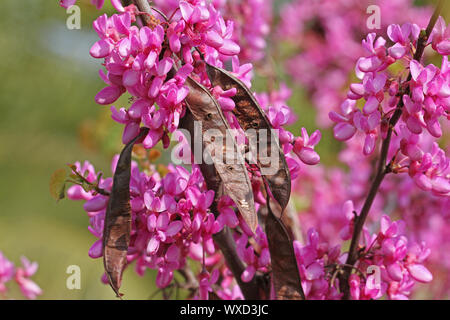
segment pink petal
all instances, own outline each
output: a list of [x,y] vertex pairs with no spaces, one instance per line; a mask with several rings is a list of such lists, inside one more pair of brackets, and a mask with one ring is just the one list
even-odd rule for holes
[[100,239],[95,242],[94,243],[89,250],[89,257],[93,258],[94,259],[99,258],[103,256],[102,245],[102,239]]
[[177,245],[173,244],[168,248],[165,256],[167,260],[167,261],[172,262],[178,261],[180,254],[180,249]]
[[90,51],[90,55],[95,58],[104,58],[110,54],[114,47],[108,40],[103,39],[98,41],[91,47]]
[[167,57],[162,60],[158,62],[157,72],[159,76],[165,76],[171,69],[174,63],[172,59],[168,57]]
[[415,117],[411,116],[407,119],[406,123],[409,130],[413,133],[418,134],[422,133],[422,126],[421,122]]
[[125,127],[123,134],[122,139],[123,144],[127,144],[139,134],[140,128],[140,124],[136,122],[129,122]]
[[444,40],[437,44],[436,49],[436,51],[440,54],[444,56],[449,55],[450,55],[450,40]]
[[142,143],[144,147],[144,148],[149,149],[153,148],[159,141],[160,140],[162,136],[162,132],[153,130],[150,130],[148,134]]
[[356,128],[352,125],[348,123],[342,122],[337,124],[334,128],[334,136],[337,140],[341,141],[345,141],[351,138],[355,134],[356,130]]
[[427,283],[432,281],[433,277],[431,273],[427,268],[420,264],[411,264],[413,265],[408,265],[407,268],[411,276],[416,280],[420,282]]
[[74,5],[75,4],[77,0],[60,0],[60,3],[59,3],[61,7],[63,7],[67,9]]
[[138,82],[140,77],[140,73],[141,72],[130,69],[130,70],[125,71],[123,75],[123,85],[127,87],[130,87],[136,85]]
[[397,263],[394,263],[387,266],[387,271],[392,280],[397,281],[401,281],[403,278],[403,274],[401,266]]
[[172,237],[178,233],[183,227],[183,223],[179,220],[175,221],[173,221],[168,227],[165,232],[168,237]]
[[217,49],[218,48],[219,48],[224,44],[224,40],[223,39],[216,31],[212,30],[211,30],[207,32],[206,39],[206,44]]
[[128,111],[128,115],[132,118],[137,120],[141,119],[143,112],[146,108],[150,106],[150,102],[148,100],[142,99],[140,99],[135,102],[132,105]]
[[301,161],[308,165],[315,165],[320,162],[320,156],[314,150],[314,149],[306,147],[302,147],[300,151],[296,153],[299,157]]
[[316,262],[307,267],[306,272],[306,279],[311,281],[319,278],[324,274],[324,268],[318,263]]
[[103,105],[107,105],[115,102],[122,94],[124,92],[122,88],[115,86],[110,86],[104,88],[96,95],[95,100],[98,104]]
[[240,48],[238,44],[237,44],[233,41],[229,39],[225,39],[223,45],[217,50],[222,54],[231,56],[236,55],[240,53]]
[[371,96],[367,101],[364,106],[363,108],[364,114],[368,115],[372,113],[376,110],[377,110],[379,104],[378,100],[375,96]]
[[144,64],[147,69],[148,70],[149,70],[155,65],[157,58],[157,53],[153,51],[150,51],[150,52],[145,60]]
[[420,74],[423,67],[415,60],[411,60],[410,65],[410,71],[413,79],[416,81]]
[[167,287],[172,280],[173,278],[173,272],[169,270],[164,268],[160,268],[158,271],[158,273],[156,279],[156,285],[160,288],[162,288]]
[[398,43],[396,43],[396,44],[388,49],[388,52],[390,56],[396,59],[401,59],[406,53],[406,48],[402,45]]
[[168,227],[169,223],[169,217],[168,213],[164,212],[159,215],[157,221],[157,228],[161,230],[165,230]]
[[111,2],[113,6],[117,11],[123,13],[121,12],[125,12],[125,10],[120,0],[111,0]]
[[432,184],[430,180],[426,175],[422,174],[418,174],[413,177],[413,179],[414,181],[418,187],[426,191],[430,190],[432,188]]
[[104,0],[91,0],[91,3],[95,5],[98,10],[102,8],[104,4]]
[[436,178],[432,180],[432,188],[435,193],[445,195],[449,193],[450,193],[450,182],[448,178],[447,179],[443,177],[436,177]]
[[105,209],[108,203],[109,198],[101,195],[99,195],[87,201],[83,206],[84,210],[90,212],[96,212]]
[[241,280],[244,282],[250,282],[253,278],[255,274],[256,271],[254,266],[252,265],[251,265],[247,267],[241,275]]
[[154,254],[158,251],[160,243],[159,239],[155,237],[152,237],[149,242],[146,250],[148,254]]
[[381,61],[376,57],[372,57],[368,58],[364,58],[359,61],[359,65],[358,66],[361,71],[365,72],[369,72],[374,71],[381,65]]
[[364,149],[363,152],[365,155],[369,155],[374,151],[376,139],[376,135],[374,134],[368,134],[365,139]]

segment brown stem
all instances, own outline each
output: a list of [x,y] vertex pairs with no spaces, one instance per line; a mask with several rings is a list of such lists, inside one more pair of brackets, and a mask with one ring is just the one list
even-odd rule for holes
[[183,288],[184,289],[193,290],[198,289],[199,285],[198,281],[191,269],[186,265],[183,269],[179,269],[178,272],[181,276],[182,275],[186,282],[182,285],[179,286]]
[[[341,289],[344,293],[343,299],[349,299],[349,290],[348,279],[352,269],[350,266],[353,266],[356,262],[358,258],[358,247],[359,241],[364,224],[369,213],[370,209],[377,194],[380,186],[386,174],[391,172],[391,164],[386,164],[387,157],[391,140],[393,129],[402,115],[403,101],[401,98],[390,121],[387,135],[382,144],[377,171],[364,204],[358,217],[355,217],[354,229],[348,255],[344,274],[342,278]],[[417,47],[414,57],[415,60],[420,61],[423,55],[424,49],[442,9],[444,1],[440,0],[430,20],[425,32],[421,34],[418,40]],[[404,93],[410,95],[409,86]],[[409,73],[407,81],[411,80],[412,75]]]
[[150,5],[148,2],[148,0],[133,0],[133,3],[136,5],[139,10],[140,11],[145,13],[148,15],[143,15],[142,18],[145,25],[151,25],[152,23],[152,18],[151,20],[152,14],[152,10]]

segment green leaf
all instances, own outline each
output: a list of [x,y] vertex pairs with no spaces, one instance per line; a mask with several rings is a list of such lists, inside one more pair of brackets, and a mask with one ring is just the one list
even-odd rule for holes
[[67,171],[64,169],[58,169],[51,176],[49,185],[50,193],[54,199],[55,198],[58,201],[64,198],[65,196],[65,183],[67,176]]

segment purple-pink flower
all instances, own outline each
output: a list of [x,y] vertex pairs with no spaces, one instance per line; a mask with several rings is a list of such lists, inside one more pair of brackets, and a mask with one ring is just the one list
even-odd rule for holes
[[8,289],[6,285],[10,281],[14,280],[20,288],[21,292],[26,299],[35,299],[43,293],[41,289],[31,278],[36,272],[38,268],[38,264],[35,262],[31,262],[25,257],[21,257],[22,266],[16,268],[13,263],[6,258],[0,250],[0,296],[4,297],[8,297]]

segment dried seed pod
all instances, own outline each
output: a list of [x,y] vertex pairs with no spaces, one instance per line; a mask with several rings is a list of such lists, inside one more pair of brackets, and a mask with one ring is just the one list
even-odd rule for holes
[[[264,112],[251,92],[243,82],[227,71],[206,63],[206,69],[210,80],[213,86],[219,86],[224,90],[235,88],[237,92],[232,98],[236,106],[233,111],[240,125],[247,134],[250,145],[250,150],[253,150],[253,157],[257,159],[262,174],[267,179],[271,193],[278,202],[282,208],[280,216],[288,204],[291,190],[291,180],[290,175],[284,154],[280,147],[278,138],[272,130],[273,128]],[[253,143],[255,144],[254,137],[248,135],[252,128],[256,134],[256,140],[257,154],[255,155]]]
[[277,203],[268,196],[267,201],[268,214],[266,220],[265,229],[269,245],[269,249],[271,258],[272,274],[272,279],[277,299],[282,300],[305,300],[305,297],[302,286],[292,241],[289,236],[289,234],[281,220],[277,218],[278,214],[274,213],[273,210],[281,210]]
[[[257,226],[257,216],[255,208],[252,187],[248,175],[244,159],[234,139],[231,135],[229,126],[225,119],[218,103],[208,90],[192,78],[188,77],[185,84],[189,89],[189,93],[185,100],[187,107],[186,115],[181,119],[180,127],[188,130],[192,138],[191,143],[192,150],[195,151],[195,144],[200,142],[195,139],[195,121],[201,125],[202,146],[202,159],[195,159],[199,164],[208,188],[216,192],[216,198],[221,193],[228,195],[235,203],[245,221],[254,232]],[[222,141],[216,140],[217,137],[210,134],[215,131],[217,136],[221,136]],[[213,162],[210,164],[204,162],[209,160],[203,158],[204,154]],[[225,139],[230,143],[224,143]]]
[[125,146],[120,155],[116,168],[113,180],[113,185],[108,204],[105,216],[105,223],[103,233],[103,252],[104,268],[110,284],[115,293],[120,297],[119,289],[120,289],[123,271],[127,263],[127,255],[130,237],[132,218],[131,219],[130,196],[131,155],[134,144],[148,133],[149,128],[142,128],[138,136]]

